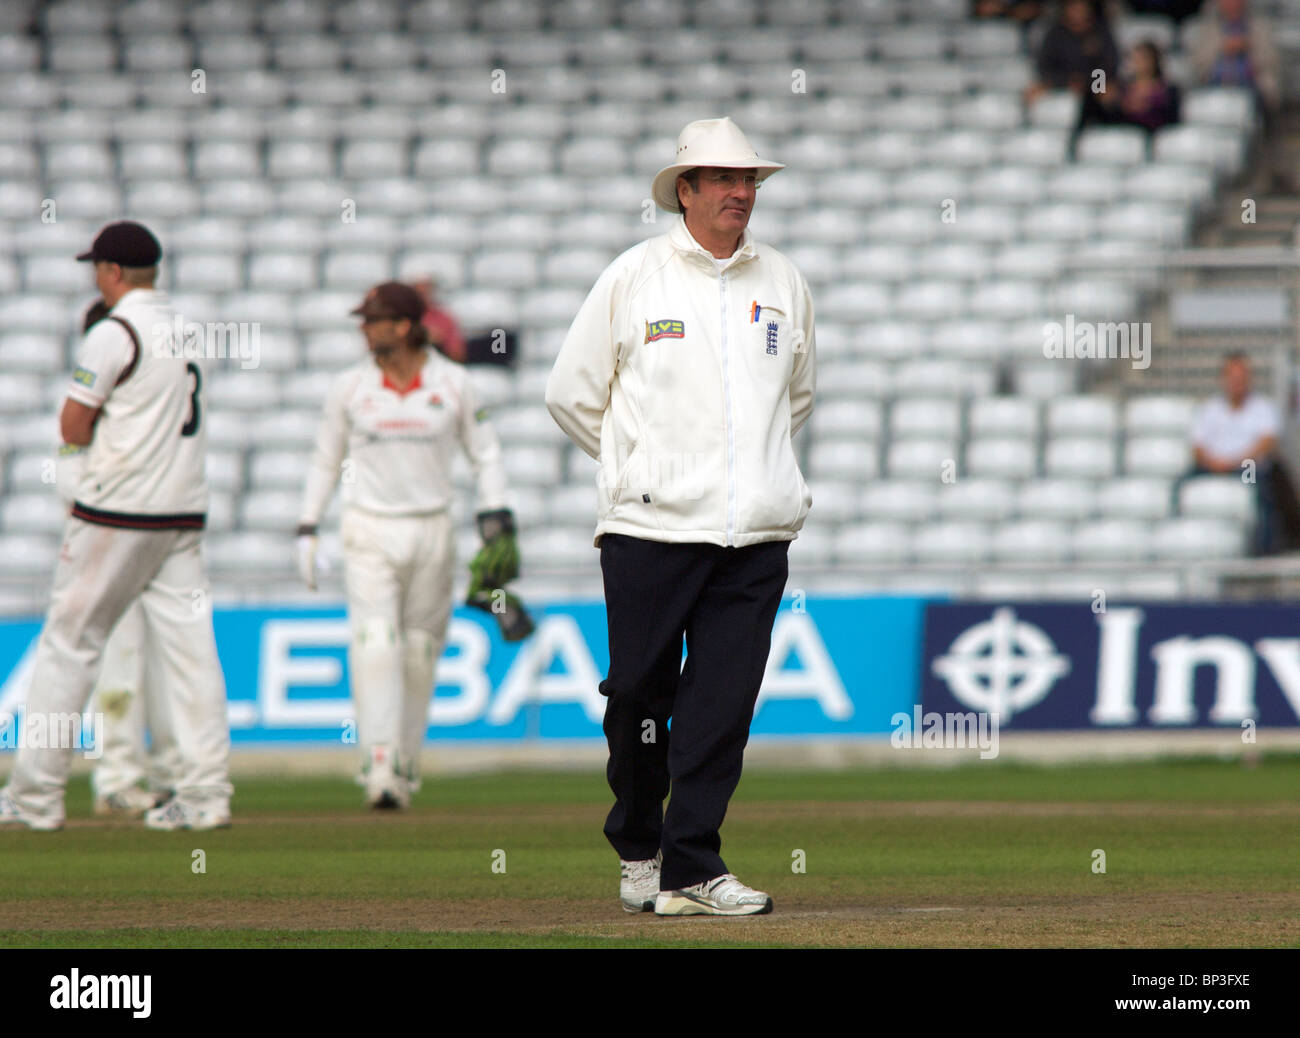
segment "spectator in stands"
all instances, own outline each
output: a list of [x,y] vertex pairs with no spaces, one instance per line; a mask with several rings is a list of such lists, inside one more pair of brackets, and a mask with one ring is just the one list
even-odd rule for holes
[[465,363],[467,356],[467,347],[465,338],[456,319],[442,304],[438,294],[436,281],[429,275],[412,282],[412,286],[424,300],[428,308],[422,320],[431,344],[450,359],[459,363]]
[[1134,14],[1149,15],[1164,15],[1180,25],[1187,18],[1199,13],[1204,0],[1127,0],[1127,6]]
[[1214,474],[1231,475],[1255,483],[1257,498],[1257,519],[1252,553],[1263,555],[1277,552],[1283,540],[1281,508],[1294,512],[1294,493],[1284,471],[1278,463],[1277,452],[1281,424],[1278,410],[1270,400],[1251,391],[1251,371],[1247,356],[1234,352],[1225,358],[1221,372],[1223,393],[1204,404],[1195,415],[1192,432],[1194,467],[1174,485],[1175,505],[1179,488],[1184,480],[1197,475]]
[[1179,120],[1180,95],[1177,87],[1165,78],[1160,50],[1153,41],[1143,41],[1134,47],[1128,57],[1126,74],[1107,84],[1102,91],[1085,90],[1082,96],[1079,116],[1071,139],[1070,150],[1073,156],[1078,137],[1086,127],[1097,124],[1138,126],[1152,134],[1159,128]]
[[1214,6],[1188,27],[1185,35],[1196,80],[1200,85],[1216,87],[1246,87],[1253,92],[1262,121],[1264,145],[1263,166],[1272,173],[1274,190],[1289,192],[1295,190],[1295,179],[1287,163],[1283,135],[1278,124],[1280,98],[1279,75],[1280,66],[1272,22],[1249,11],[1248,0],[1216,0]]
[[1039,46],[1036,62],[1037,79],[1026,91],[1026,102],[1032,104],[1043,93],[1050,90],[1068,90],[1080,96],[1096,82],[1096,72],[1104,72],[1107,81],[1114,75],[1118,65],[1118,52],[1108,24],[1100,9],[1089,0],[1064,0],[1058,16],[1048,28]]
[[1279,60],[1270,22],[1250,12],[1247,0],[1216,0],[1214,9],[1205,13],[1189,31],[1191,61],[1198,83],[1208,86],[1244,86],[1252,89],[1265,111],[1276,108],[1279,98]]
[[972,15],[977,18],[1004,18],[1023,24],[1027,24],[1040,16],[1045,5],[1041,0],[972,0],[971,9]]

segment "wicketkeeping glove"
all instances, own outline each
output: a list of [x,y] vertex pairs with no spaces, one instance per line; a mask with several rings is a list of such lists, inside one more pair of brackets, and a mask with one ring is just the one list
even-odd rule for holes
[[488,588],[501,588],[519,575],[520,561],[513,514],[508,508],[494,511],[478,513],[476,519],[483,546],[470,565],[471,570]]
[[490,613],[498,623],[503,637],[507,642],[519,641],[533,632],[535,626],[521,600],[505,589],[505,585],[519,575],[520,561],[513,516],[508,509],[480,513],[476,518],[484,546],[470,563],[471,579],[466,600],[467,605]]

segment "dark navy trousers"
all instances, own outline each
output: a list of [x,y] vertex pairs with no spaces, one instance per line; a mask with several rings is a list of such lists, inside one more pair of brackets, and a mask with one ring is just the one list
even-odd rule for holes
[[[608,623],[610,666],[600,690],[607,699],[604,727],[610,753],[606,775],[616,801],[605,822],[605,835],[623,860],[645,860],[663,851],[661,890],[680,889],[729,872],[721,858],[719,829],[741,774],[745,746],[770,647],[772,628],[788,575],[788,539],[729,549],[704,543],[665,543],[616,534],[603,534],[600,550]],[[682,666],[683,636],[688,654]]]

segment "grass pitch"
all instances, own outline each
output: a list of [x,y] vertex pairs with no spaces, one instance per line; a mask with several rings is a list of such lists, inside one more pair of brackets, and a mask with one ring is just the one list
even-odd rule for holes
[[0,831],[0,947],[592,947],[718,946],[841,947],[1300,947],[1300,756],[1266,756],[1254,766],[1218,760],[1050,767],[993,762],[953,768],[793,773],[751,768],[744,776],[723,830],[725,860],[745,882],[773,894],[774,914],[740,919],[629,917],[617,902],[618,863],[600,831],[610,798],[601,773],[524,772],[431,779],[406,814],[377,814],[361,809],[359,789],[343,779],[247,779],[237,786],[234,828],[210,833],[152,833],[137,823],[93,819],[85,780],[69,788],[69,827],[59,834]]

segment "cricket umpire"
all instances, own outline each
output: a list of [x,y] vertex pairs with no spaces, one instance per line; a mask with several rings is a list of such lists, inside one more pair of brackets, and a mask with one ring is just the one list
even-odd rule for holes
[[792,263],[777,251],[754,241],[748,227],[759,184],[783,165],[761,160],[734,121],[724,118],[691,122],[678,137],[677,161],[655,175],[651,193],[659,207],[681,215],[667,233],[630,248],[605,269],[582,306],[561,348],[545,392],[548,410],[569,437],[600,464],[595,544],[599,548],[607,610],[610,665],[600,689],[607,699],[604,727],[610,751],[607,775],[615,800],[603,830],[621,859],[620,900],[627,911],[675,915],[744,915],[771,912],[773,899],[740,883],[720,858],[720,828],[737,783],[787,573],[787,553],[812,504],[790,440],[811,414],[815,388],[813,308],[807,284]]

